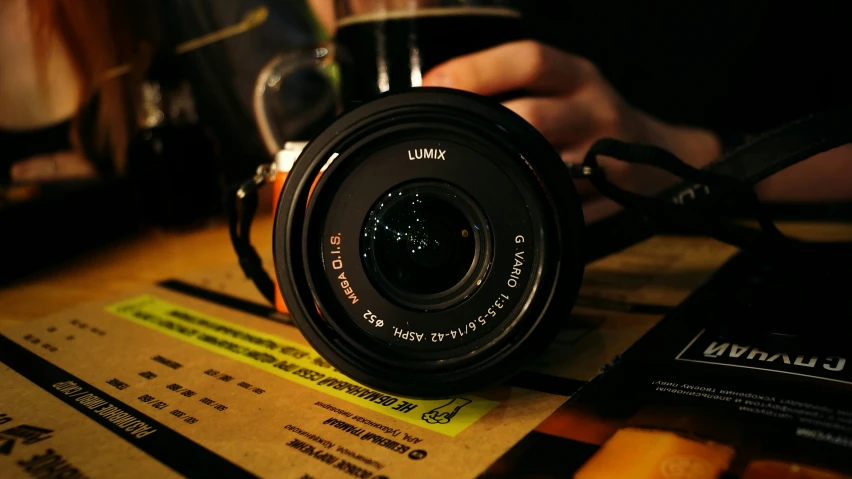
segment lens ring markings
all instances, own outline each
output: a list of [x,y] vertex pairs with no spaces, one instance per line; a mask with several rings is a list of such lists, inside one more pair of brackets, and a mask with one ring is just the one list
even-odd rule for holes
[[[464,92],[423,87],[405,93],[388,95],[362,106],[336,120],[308,145],[284,186],[276,216],[274,240],[275,264],[281,292],[305,337],[329,361],[352,378],[373,388],[414,397],[444,397],[495,383],[513,373],[550,343],[573,305],[583,273],[583,219],[578,199],[566,169],[555,152],[542,136],[520,118],[491,101]],[[478,340],[452,349],[417,350],[416,345],[396,344],[365,332],[370,321],[378,323],[377,315],[358,318],[339,306],[334,288],[342,288],[325,270],[334,257],[325,254],[327,234],[337,233],[327,224],[328,202],[337,193],[341,178],[334,173],[367,148],[391,144],[406,138],[430,138],[432,129],[451,133],[457,142],[492,156],[509,177],[527,210],[532,241],[525,250],[534,254],[521,269],[528,269],[534,277],[518,280],[528,288],[515,316],[499,331],[490,331],[491,341]],[[472,178],[484,177],[474,164],[461,173]],[[343,217],[354,209],[345,203],[339,212]],[[479,299],[473,297],[451,312]],[[375,189],[369,193],[375,198],[382,190]]]
[[[344,160],[358,165],[350,170],[346,169],[341,182],[328,180],[334,185],[327,207],[315,211],[314,216],[326,218],[322,236],[316,240],[322,244],[322,255],[330,291],[348,317],[372,337],[391,348],[403,348],[407,353],[437,351],[462,348],[462,355],[474,344],[486,344],[514,318],[527,293],[538,241],[526,200],[517,188],[517,180],[513,181],[492,158],[461,144],[439,138],[417,139],[382,145],[378,150],[363,154],[365,158]],[[493,254],[489,272],[477,286],[468,300],[449,309],[425,313],[403,308],[387,300],[374,286],[358,257],[364,258],[359,246],[363,222],[380,194],[418,178],[422,180],[451,182],[471,196],[483,209],[488,220],[488,233],[493,235]],[[445,150],[444,159],[410,160],[409,152],[418,148]],[[382,356],[378,346],[357,344],[364,354]],[[343,320],[338,313],[335,323]]]

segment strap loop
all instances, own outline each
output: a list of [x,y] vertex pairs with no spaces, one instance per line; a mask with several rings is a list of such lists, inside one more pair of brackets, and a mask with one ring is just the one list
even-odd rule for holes
[[[735,178],[697,169],[683,162],[669,151],[655,146],[631,144],[608,138],[594,142],[582,163],[596,173],[588,177],[599,192],[627,208],[637,210],[657,223],[670,229],[705,235],[742,248],[764,247],[770,242],[778,243],[787,240],[776,227],[750,185]],[[686,187],[673,197],[651,197],[625,190],[608,181],[604,170],[596,161],[599,154],[626,162],[657,167],[685,179]],[[729,213],[739,209],[740,215],[757,221],[762,231],[735,225]]]
[[[779,231],[754,192],[753,185],[771,174],[814,155],[852,141],[852,107],[843,105],[829,111],[805,117],[772,131],[736,148],[715,162],[700,170],[686,164],[669,151],[655,146],[632,144],[608,138],[599,140],[592,145],[582,164],[569,166],[575,178],[588,178],[600,193],[611,198],[626,208],[638,210],[648,221],[673,231],[681,230],[713,237],[742,248],[754,248],[766,252],[774,252],[776,247],[807,244],[786,237]],[[228,190],[226,201],[230,235],[242,270],[269,302],[274,303],[275,284],[263,267],[260,257],[250,243],[250,227],[258,205],[258,188],[275,177],[276,164],[266,164],[259,167],[254,178]],[[657,167],[679,176],[684,181],[652,197],[625,190],[609,182],[597,159],[600,155],[623,161]],[[737,219],[748,218],[758,221],[759,230],[737,225]]]
[[[736,148],[715,162],[700,170],[686,164],[669,151],[655,146],[628,143],[608,138],[599,140],[593,144],[584,159],[583,166],[593,174],[587,176],[600,193],[609,197],[628,209],[635,209],[661,226],[707,235],[742,248],[765,248],[800,243],[784,236],[777,228],[753,190],[754,184],[780,170],[820,153],[852,141],[852,108],[846,104],[805,117],[768,132]],[[685,180],[653,197],[646,196],[623,189],[609,182],[597,159],[601,155],[630,163],[643,164],[663,169]],[[735,220],[743,218],[757,220],[760,230],[737,225]]]
[[263,267],[261,258],[251,244],[250,237],[251,224],[258,207],[258,189],[274,175],[274,165],[261,165],[253,178],[227,190],[226,205],[231,241],[242,269],[247,278],[251,279],[263,296],[271,303],[275,303],[275,284]]

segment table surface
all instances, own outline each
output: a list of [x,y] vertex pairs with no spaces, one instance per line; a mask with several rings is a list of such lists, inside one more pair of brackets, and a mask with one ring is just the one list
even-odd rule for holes
[[[217,271],[241,279],[239,295],[262,302],[261,298],[240,273],[225,222],[219,222],[201,229],[182,233],[153,231],[69,261],[63,264],[0,289],[0,329],[28,321],[90,301],[102,300],[148,286],[161,280],[173,278],[201,278],[198,272]],[[631,302],[676,305],[735,252],[734,248],[708,238],[659,236],[589,265],[586,270],[581,298],[627,299]],[[787,233],[801,238],[829,240],[852,240],[852,224],[822,223],[784,223],[781,228]],[[269,213],[257,217],[252,232],[252,241],[262,256],[271,258],[273,219]],[[267,259],[264,263],[269,270],[271,261]]]

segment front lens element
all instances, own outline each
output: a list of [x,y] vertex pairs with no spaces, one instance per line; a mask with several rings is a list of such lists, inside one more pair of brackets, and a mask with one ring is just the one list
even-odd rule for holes
[[468,219],[455,206],[435,195],[410,192],[387,208],[376,211],[372,219],[372,236],[369,249],[373,251],[378,270],[400,290],[416,294],[434,294],[448,290],[464,278],[471,266],[475,257],[475,236],[469,232],[473,229]]
[[430,308],[453,298],[462,299],[469,290],[466,286],[475,286],[476,277],[484,265],[486,227],[485,220],[471,200],[455,188],[443,183],[419,183],[398,188],[383,195],[370,211],[363,230],[362,253],[366,269],[372,280],[389,299],[409,306]]

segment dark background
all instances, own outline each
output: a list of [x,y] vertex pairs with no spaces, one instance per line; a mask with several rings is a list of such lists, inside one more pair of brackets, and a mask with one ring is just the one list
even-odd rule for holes
[[[520,2],[535,38],[592,60],[622,95],[634,105],[668,122],[704,126],[726,134],[755,134],[829,105],[851,101],[852,70],[848,66],[851,40],[844,3],[820,1],[785,3],[762,0],[734,1],[565,1],[525,0]],[[172,45],[239,22],[245,12],[264,4],[271,14],[261,27],[181,56],[177,64],[178,72],[191,81],[201,122],[216,142],[218,157],[210,163],[222,188],[250,177],[258,164],[269,160],[253,118],[251,97],[258,70],[277,53],[316,43],[319,31],[303,0],[148,0],[139,14],[140,29],[154,46]],[[40,199],[19,207],[0,209],[0,282],[139,231],[138,204],[122,178],[91,185],[78,185],[47,193]],[[849,208],[792,206],[782,212],[791,216],[848,217]],[[447,33],[464,41],[464,31]]]
[[634,105],[668,121],[754,134],[840,101],[849,102],[852,75],[848,60],[852,41],[846,9],[842,2],[773,2],[768,0],[666,1],[555,1],[533,0],[523,4],[542,41],[593,60],[621,94]]

